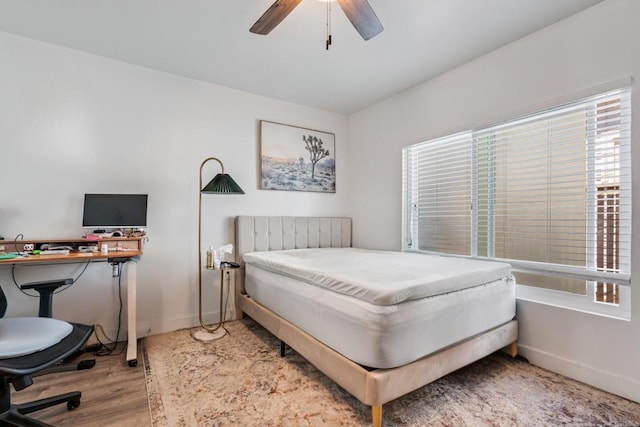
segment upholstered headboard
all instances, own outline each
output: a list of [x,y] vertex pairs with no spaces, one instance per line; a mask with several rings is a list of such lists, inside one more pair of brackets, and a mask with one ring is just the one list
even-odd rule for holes
[[[236,231],[237,261],[243,266],[235,276],[236,286],[236,293],[244,293],[244,270],[243,255],[249,252],[294,249],[334,247],[351,247],[351,219],[344,217],[304,217],[282,216],[278,217],[258,216],[237,216],[236,221]],[[235,313],[241,313],[238,307]]]
[[268,251],[290,249],[334,247],[351,247],[351,219],[344,217],[304,217],[282,216],[278,217],[258,216],[237,216],[236,221],[236,241],[238,262],[242,264],[243,260],[243,254],[255,251]]

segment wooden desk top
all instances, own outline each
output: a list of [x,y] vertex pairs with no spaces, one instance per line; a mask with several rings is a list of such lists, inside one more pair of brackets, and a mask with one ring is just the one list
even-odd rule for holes
[[67,254],[35,255],[21,256],[19,255],[14,258],[0,260],[0,265],[7,264],[25,264],[36,263],[59,262],[80,262],[106,260],[109,258],[128,258],[141,256],[142,252],[137,250],[123,250],[119,251],[111,251],[107,254],[103,254],[99,252],[71,252]]
[[[38,255],[30,254],[26,256],[19,255],[13,258],[0,260],[0,265],[47,263],[70,262],[74,262],[78,263],[90,261],[101,261],[110,258],[128,258],[142,256],[143,248],[144,236],[137,237],[119,237],[103,238],[95,240],[88,240],[83,238],[32,240],[6,241],[0,241],[0,246],[4,247],[3,249],[10,253],[23,252],[25,244],[31,244],[33,249],[40,249],[49,244],[68,246],[72,249],[68,254],[54,254]],[[95,246],[99,252],[84,252],[77,250],[82,246]],[[108,254],[103,254],[99,249],[105,245],[109,247]]]

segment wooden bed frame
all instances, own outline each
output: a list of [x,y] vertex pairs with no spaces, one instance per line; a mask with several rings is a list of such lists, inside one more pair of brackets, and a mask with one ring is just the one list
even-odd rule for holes
[[382,427],[382,405],[434,381],[443,376],[501,349],[506,350],[511,356],[516,356],[517,321],[512,320],[495,328],[469,338],[406,365],[395,368],[369,370],[343,356],[309,335],[299,328],[258,303],[244,292],[244,272],[243,255],[248,252],[325,247],[351,247],[351,218],[323,217],[260,217],[238,216],[236,220],[236,239],[238,259],[242,266],[236,277],[236,301],[238,313],[247,315],[288,345],[322,372],[364,404],[371,406],[373,427]]

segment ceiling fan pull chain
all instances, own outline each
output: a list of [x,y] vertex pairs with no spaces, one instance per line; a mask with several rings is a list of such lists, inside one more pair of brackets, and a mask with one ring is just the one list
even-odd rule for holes
[[330,45],[332,44],[331,25],[331,1],[327,1],[327,33],[326,46],[326,50],[329,50]]

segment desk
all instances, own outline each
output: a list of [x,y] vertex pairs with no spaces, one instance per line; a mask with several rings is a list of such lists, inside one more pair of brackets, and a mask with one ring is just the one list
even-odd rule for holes
[[0,241],[0,246],[5,246],[4,250],[8,252],[22,252],[25,244],[33,244],[36,250],[47,244],[67,245],[75,249],[81,246],[97,245],[99,248],[106,244],[109,249],[109,254],[98,252],[77,252],[73,251],[68,254],[34,255],[20,256],[10,259],[0,260],[0,266],[15,265],[30,265],[60,263],[79,263],[97,261],[107,261],[111,259],[117,259],[127,263],[126,274],[127,300],[128,328],[128,338],[126,359],[130,367],[137,365],[136,299],[137,261],[142,254],[144,236],[133,238],[110,238],[93,241],[82,239],[27,240],[13,241]]

